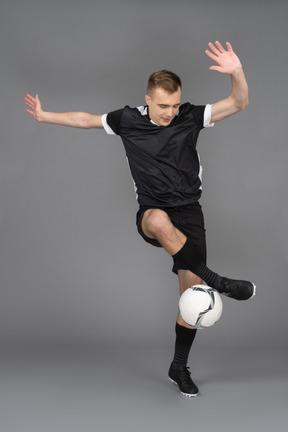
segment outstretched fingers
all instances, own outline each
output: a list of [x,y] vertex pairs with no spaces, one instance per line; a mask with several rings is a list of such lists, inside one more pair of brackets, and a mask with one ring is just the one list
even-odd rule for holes
[[211,42],[208,43],[210,50],[207,49],[205,52],[207,56],[211,58],[213,61],[218,62],[219,57],[224,50],[221,44],[217,41],[216,40],[215,45]]
[[24,98],[24,100],[27,106],[31,107],[29,108],[34,108],[36,104],[36,99],[30,95],[28,93]]
[[26,109],[27,112],[35,117],[36,111],[42,110],[41,109],[41,105],[38,94],[34,97],[29,94],[25,94],[27,95],[24,98],[24,99],[26,106],[30,109]]
[[214,45],[211,41],[208,45],[210,49],[205,51],[206,55],[216,62],[217,64],[210,67],[210,70],[214,70],[218,71],[222,73],[228,73],[230,74],[241,67],[241,64],[239,59],[234,52],[230,43],[226,41],[226,50],[219,41],[216,41]]
[[37,94],[35,97],[34,97],[29,94],[28,93],[24,99],[31,103],[32,103],[36,104],[38,96]]
[[[205,52],[209,57],[215,61],[217,61],[220,56],[221,58],[221,54],[223,54],[228,53],[219,41],[215,41],[215,45],[211,42],[208,43],[208,45],[211,51],[207,50]],[[226,42],[227,49],[228,51],[232,51],[232,47],[230,43],[228,42]]]
[[223,54],[224,49],[220,42],[219,41],[215,41],[215,46],[211,41],[208,45],[211,50],[217,55],[221,54],[222,52]]

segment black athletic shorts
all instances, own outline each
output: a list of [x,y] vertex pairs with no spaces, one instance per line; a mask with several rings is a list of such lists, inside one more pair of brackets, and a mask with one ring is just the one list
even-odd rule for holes
[[[162,247],[160,243],[155,239],[151,239],[145,235],[142,229],[142,221],[145,211],[152,208],[158,208],[167,213],[175,227],[192,240],[193,244],[198,250],[199,254],[204,262],[206,263],[206,234],[203,214],[201,205],[198,202],[190,204],[176,207],[141,207],[137,213],[136,218],[136,222],[139,234],[142,236],[145,241],[156,247]],[[187,266],[178,264],[173,266],[172,271],[177,274],[180,269],[188,270]]]

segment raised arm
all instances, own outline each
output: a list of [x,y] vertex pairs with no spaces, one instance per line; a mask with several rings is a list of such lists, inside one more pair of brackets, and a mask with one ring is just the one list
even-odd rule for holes
[[204,52],[218,64],[210,67],[210,70],[214,70],[231,76],[232,88],[230,96],[213,104],[211,112],[211,123],[222,120],[231,115],[245,108],[249,104],[248,87],[240,60],[234,52],[230,43],[226,42],[227,50],[225,50],[221,44],[217,40],[215,44],[209,43],[208,45],[211,51],[207,50]]
[[102,129],[103,127],[101,120],[102,115],[96,115],[83,112],[66,112],[62,113],[48,112],[43,110],[38,94],[34,97],[28,94],[24,99],[27,107],[26,111],[30,114],[39,122],[62,125],[65,126],[81,128],[87,129],[92,128],[97,128]]

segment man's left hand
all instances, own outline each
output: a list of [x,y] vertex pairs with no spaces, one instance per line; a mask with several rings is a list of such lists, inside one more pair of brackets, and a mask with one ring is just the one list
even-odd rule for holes
[[210,42],[208,45],[211,51],[207,50],[205,51],[206,55],[219,64],[217,65],[210,66],[210,70],[214,70],[219,72],[231,75],[243,68],[242,67],[240,60],[234,52],[230,43],[226,41],[227,50],[225,50],[218,40],[214,44]]

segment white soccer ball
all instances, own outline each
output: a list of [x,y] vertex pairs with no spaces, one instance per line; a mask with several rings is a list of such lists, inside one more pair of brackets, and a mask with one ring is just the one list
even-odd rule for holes
[[197,328],[206,328],[215,324],[221,317],[223,308],[223,304],[219,293],[215,290],[205,285],[199,284],[187,289],[181,296],[179,300],[179,308],[181,316],[186,323]]

